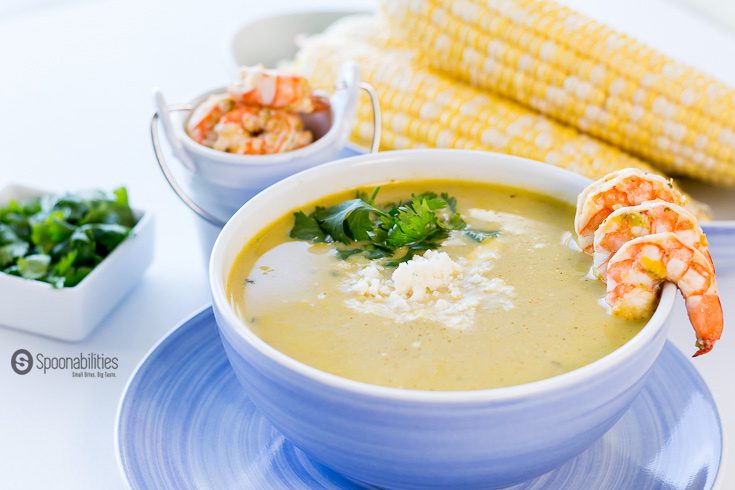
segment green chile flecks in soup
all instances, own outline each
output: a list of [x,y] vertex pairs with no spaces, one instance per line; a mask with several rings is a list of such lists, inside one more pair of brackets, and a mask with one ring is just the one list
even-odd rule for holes
[[[245,323],[263,340],[285,354],[315,368],[347,378],[379,385],[426,390],[471,390],[521,384],[567,372],[601,358],[631,339],[645,323],[621,320],[608,314],[601,301],[605,286],[588,276],[590,259],[574,247],[572,237],[573,207],[551,198],[509,187],[452,181],[390,183],[381,188],[377,203],[401,201],[411,195],[429,190],[447,193],[457,199],[458,212],[471,229],[497,230],[501,233],[478,241],[463,233],[453,232],[440,246],[396,267],[386,267],[360,253],[342,259],[335,251],[344,245],[298,241],[288,237],[295,218],[291,213],[279,219],[244,247],[229,276],[228,293],[230,301]],[[330,206],[354,197],[354,191],[328,197],[314,205]]]

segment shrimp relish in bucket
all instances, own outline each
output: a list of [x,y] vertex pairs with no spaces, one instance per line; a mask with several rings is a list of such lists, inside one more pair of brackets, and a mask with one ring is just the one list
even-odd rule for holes
[[269,70],[259,66],[251,67],[241,67],[236,81],[227,88],[226,92],[211,95],[194,109],[186,124],[186,132],[196,142],[219,151],[244,155],[266,155],[286,152],[304,147],[313,142],[318,136],[304,126],[303,117],[330,110],[329,98],[314,93],[306,78],[279,70]]

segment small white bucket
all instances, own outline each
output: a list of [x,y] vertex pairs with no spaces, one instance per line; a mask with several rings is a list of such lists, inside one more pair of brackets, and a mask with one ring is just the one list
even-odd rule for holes
[[[157,110],[152,117],[150,130],[155,155],[165,178],[178,197],[198,216],[219,228],[248,200],[263,189],[280,180],[302,170],[333,160],[346,144],[354,117],[360,89],[366,91],[371,99],[373,112],[374,130],[371,151],[375,152],[379,149],[381,121],[378,99],[373,87],[360,81],[359,70],[355,63],[346,63],[340,69],[335,85],[335,91],[330,98],[330,114],[304,118],[304,124],[315,136],[315,141],[307,146],[293,151],[270,155],[238,155],[212,149],[196,142],[187,133],[185,129],[191,110],[213,93],[224,92],[223,88],[208,91],[186,104],[168,105],[158,89],[153,93]],[[163,126],[164,133],[173,152],[184,168],[188,185],[182,186],[175,178],[161,148],[158,130],[159,118]]]

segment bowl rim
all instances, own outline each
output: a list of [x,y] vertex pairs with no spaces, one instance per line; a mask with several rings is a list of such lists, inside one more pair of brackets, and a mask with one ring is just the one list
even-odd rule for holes
[[525,398],[567,388],[584,382],[629,361],[653,339],[664,326],[672,310],[677,287],[670,283],[665,284],[657,308],[649,320],[636,335],[620,347],[593,362],[562,374],[531,382],[503,387],[472,390],[429,390],[409,389],[385,386],[354,380],[323,371],[290,357],[268,344],[254,333],[243,320],[239,318],[227,299],[225,287],[226,277],[220,277],[219,266],[224,260],[222,248],[246,219],[251,204],[266,200],[291,186],[292,182],[305,178],[327,178],[333,169],[365,164],[386,158],[419,159],[427,154],[445,156],[447,161],[456,157],[512,160],[517,165],[543,165],[544,171],[567,179],[571,178],[589,180],[569,171],[529,159],[498,153],[468,150],[444,149],[414,149],[383,152],[356,156],[331,162],[299,172],[264,190],[239,209],[230,219],[218,236],[211,253],[208,274],[213,304],[217,313],[217,326],[230,343],[234,340],[243,341],[258,353],[293,374],[319,384],[351,394],[397,401],[452,404],[486,402]]
[[[194,110],[198,106],[204,102],[209,95],[226,92],[227,86],[221,86],[201,93],[191,99],[188,103],[191,107],[187,114],[179,116],[178,120],[174,122],[175,131],[179,133],[179,139],[187,150],[220,164],[237,166],[250,165],[256,166],[298,163],[299,159],[308,158],[334,144],[334,140],[338,138],[340,128],[335,119],[334,107],[330,104],[331,123],[328,131],[320,138],[301,148],[281,153],[266,155],[242,155],[216,150],[199,143],[192,138],[186,129],[186,125]],[[321,94],[326,96],[331,102],[331,96],[327,94]]]

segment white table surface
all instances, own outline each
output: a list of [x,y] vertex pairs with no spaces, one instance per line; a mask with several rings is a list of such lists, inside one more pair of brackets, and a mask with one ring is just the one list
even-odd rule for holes
[[[156,260],[139,285],[86,341],[70,344],[0,328],[0,384],[3,400],[0,404],[0,488],[40,488],[109,489],[125,487],[116,463],[113,441],[113,424],[118,400],[129,375],[150,347],[179,321],[209,301],[205,268],[192,216],[166,187],[154,163],[146,128],[151,112],[151,87],[160,86],[172,101],[184,100],[210,86],[222,85],[230,70],[226,40],[242,22],[252,17],[299,8],[369,6],[370,1],[228,1],[196,2],[128,0],[100,1],[82,0],[57,3],[37,0],[33,8],[25,9],[22,2],[13,2],[5,12],[0,4],[0,186],[21,181],[57,190],[126,184],[135,205],[153,211],[157,218]],[[735,84],[735,37],[665,0],[620,0],[616,2],[575,0],[568,2],[636,35],[652,44]],[[116,379],[72,379],[68,373],[17,375],[8,366],[11,353],[20,348],[57,356],[93,352],[120,358]],[[727,452],[735,451],[735,397],[731,374],[735,365],[735,345],[728,334],[713,353],[694,362],[714,392],[724,424]],[[680,319],[672,330],[672,341],[687,353],[692,353],[693,336],[680,303],[674,314]],[[735,318],[735,276],[721,278],[727,320]],[[721,488],[735,488],[735,471],[723,468],[719,481]]]

